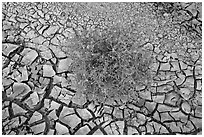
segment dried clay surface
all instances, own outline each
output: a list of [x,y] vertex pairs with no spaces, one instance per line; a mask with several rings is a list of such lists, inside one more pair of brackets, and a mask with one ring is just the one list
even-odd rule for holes
[[202,4],[195,2],[188,3],[170,2],[143,3],[119,2],[112,3],[98,2],[59,2],[41,2],[34,3],[24,2],[3,2],[2,7],[2,135],[9,135],[123,135],[155,135],[202,134],[202,35],[202,21],[201,14]]

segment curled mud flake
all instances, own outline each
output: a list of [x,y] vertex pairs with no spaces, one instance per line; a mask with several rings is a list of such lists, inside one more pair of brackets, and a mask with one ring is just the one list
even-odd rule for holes
[[24,95],[28,93],[29,91],[30,93],[30,87],[27,85],[23,83],[14,83],[13,86],[13,90],[12,88],[13,94],[11,96],[15,98],[22,98],[23,96]]
[[58,135],[69,135],[69,132],[67,127],[57,122],[56,123],[55,128],[57,132]]
[[22,108],[18,105],[14,103],[12,105],[13,112],[14,110],[14,115],[22,113],[26,113],[27,111]]
[[73,61],[72,59],[66,58],[67,59],[63,59],[59,61],[58,68],[58,73],[69,71],[68,70]]
[[44,122],[42,123],[41,123],[37,125],[35,123],[35,125],[31,127],[32,131],[36,134],[42,134],[44,132],[46,125],[46,123]]
[[52,66],[50,65],[43,65],[43,76],[46,77],[50,77],[54,76],[56,72],[54,71]]
[[38,56],[38,53],[35,51],[33,50],[23,55],[24,56],[21,61],[22,63],[26,65],[30,65]]

